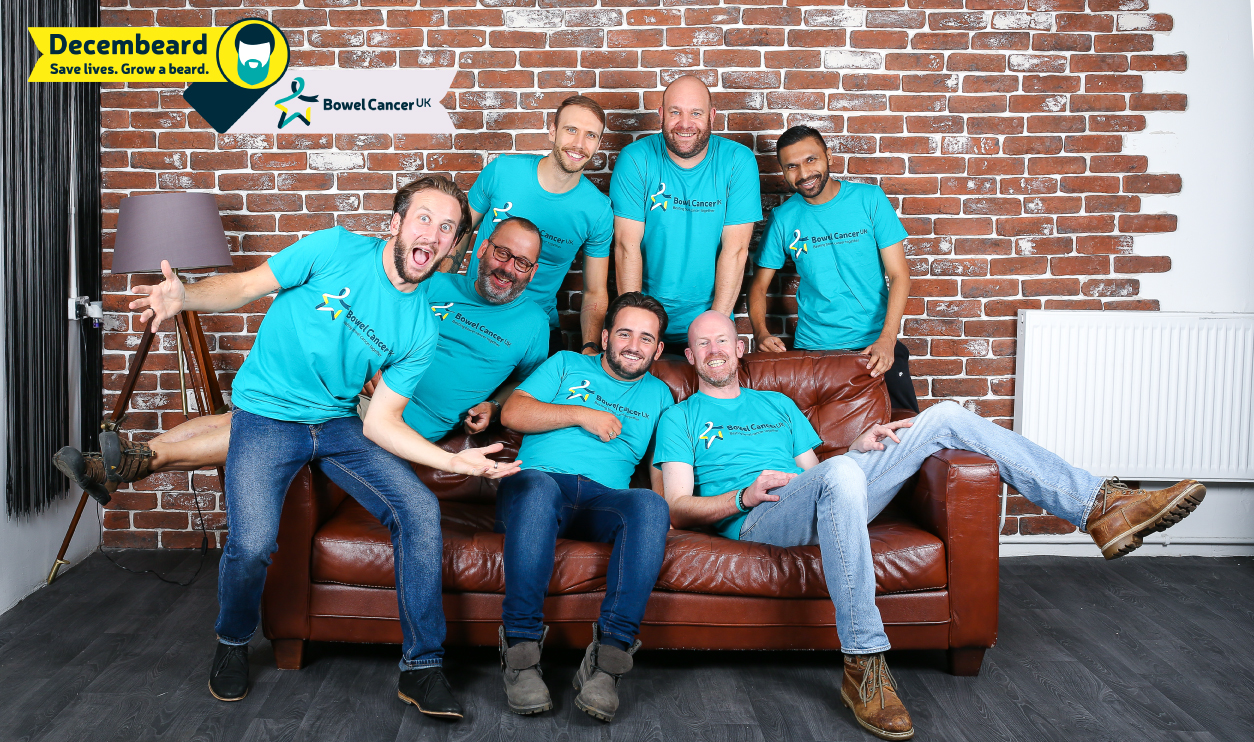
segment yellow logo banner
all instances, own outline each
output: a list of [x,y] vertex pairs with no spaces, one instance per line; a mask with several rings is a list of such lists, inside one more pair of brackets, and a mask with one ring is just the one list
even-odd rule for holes
[[[238,33],[236,28],[104,27],[32,28],[28,29],[41,55],[29,77],[28,82],[127,82],[173,80],[192,82],[227,82],[219,61],[219,42],[229,29]],[[232,47],[221,52],[236,57],[238,51]],[[285,39],[282,46],[286,58]]]

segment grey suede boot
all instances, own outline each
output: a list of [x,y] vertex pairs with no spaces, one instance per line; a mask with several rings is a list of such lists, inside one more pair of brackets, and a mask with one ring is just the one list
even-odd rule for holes
[[632,656],[642,644],[638,639],[627,651],[601,644],[599,624],[593,623],[593,642],[589,645],[573,683],[575,689],[579,692],[574,702],[576,707],[597,719],[608,722],[612,721],[619,705],[617,686],[621,676],[633,668]]
[[531,715],[553,709],[553,704],[539,666],[544,640],[548,632],[547,625],[540,640],[521,642],[512,647],[508,647],[504,627],[498,629],[501,665],[508,704],[512,712],[523,715]]

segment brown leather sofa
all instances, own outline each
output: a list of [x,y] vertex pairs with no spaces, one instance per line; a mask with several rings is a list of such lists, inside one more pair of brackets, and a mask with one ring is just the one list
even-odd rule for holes
[[[894,649],[948,649],[952,673],[977,675],[986,648],[996,640],[998,592],[998,469],[991,459],[967,451],[945,450],[929,458],[886,511],[869,525],[876,574],[877,602]],[[783,548],[733,541],[694,531],[673,530],[668,537],[665,560],[640,630],[646,649],[839,649],[833,609],[827,593],[818,546]],[[299,669],[306,641],[401,643],[389,531],[322,474],[304,468],[287,492],[275,557],[269,569],[263,601],[263,627],[281,669]],[[493,532],[495,483],[422,469],[419,476],[440,497],[444,540],[443,571],[444,608],[450,644],[496,645],[504,589],[503,536]],[[745,356],[740,379],[746,387],[784,392],[805,412],[825,443],[817,450],[820,459],[843,453],[858,433],[892,416],[882,377],[871,379],[862,356],[826,353],[794,352]],[[606,582],[610,545],[559,539],[553,576],[544,610],[549,646],[583,647],[589,642]],[[696,376],[685,362],[661,360],[652,370],[681,400],[696,390]],[[504,459],[514,456],[520,437],[499,429],[479,436],[452,435],[440,443],[449,451],[505,440]]]

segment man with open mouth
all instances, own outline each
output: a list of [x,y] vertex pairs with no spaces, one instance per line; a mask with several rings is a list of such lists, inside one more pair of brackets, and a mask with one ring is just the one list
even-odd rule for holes
[[[548,313],[551,330],[550,353],[564,348],[558,321],[556,295],[575,257],[582,248],[584,256],[582,299],[580,318],[584,353],[600,353],[600,335],[608,298],[607,284],[613,223],[609,199],[583,174],[598,150],[606,119],[601,106],[588,97],[577,95],[566,98],[553,113],[547,129],[551,150],[547,155],[513,154],[497,156],[481,171],[468,195],[471,212],[471,230],[478,229],[467,273],[476,275],[480,248],[502,221],[511,216],[523,216],[539,227],[543,246],[534,276],[525,294]],[[457,273],[472,239],[469,233],[442,268]]]
[[710,526],[723,537],[784,547],[818,544],[845,663],[840,697],[862,727],[885,740],[906,740],[914,736],[913,722],[900,697],[883,655],[890,647],[875,600],[876,581],[867,524],[887,506],[906,479],[918,472],[925,459],[941,449],[964,449],[984,454],[997,462],[1001,478],[1036,505],[1088,532],[1107,559],[1114,559],[1140,546],[1145,535],[1164,530],[1188,515],[1205,496],[1205,486],[1188,479],[1162,490],[1129,489],[1115,479],[1105,480],[1070,465],[1051,452],[951,401],[933,405],[913,419],[874,425],[851,443],[848,453],[819,462],[813,448],[823,442],[797,405],[784,394],[741,388],[737,371],[745,347],[730,319],[711,310],[690,324],[690,348],[686,354],[698,377],[698,391],[666,412],[659,424],[653,463],[660,466],[674,527]]
[[869,356],[872,377],[884,374],[893,407],[920,411],[908,367],[909,351],[897,338],[909,293],[910,275],[903,242],[908,233],[880,187],[830,178],[827,143],[816,129],[802,125],[787,129],[777,141],[777,155],[785,181],[795,193],[783,204],[773,210],[756,257],[757,266],[749,294],[749,307],[757,351],[787,351],[782,339],[772,334],[766,324],[766,293],[776,273],[790,259],[801,279],[797,292],[798,322],[794,342],[795,349],[852,350]]
[[660,354],[668,315],[656,300],[635,291],[619,295],[608,307],[601,339],[605,352],[594,356],[559,351],[518,387],[501,412],[504,425],[525,435],[518,454],[525,468],[498,488],[496,529],[504,534],[505,599],[499,633],[502,671],[508,705],[513,712],[526,715],[548,711],[554,706],[539,667],[547,627],[543,624],[543,605],[553,570],[557,538],[562,537],[613,544],[599,620],[593,626],[593,638],[575,678],[576,706],[595,718],[611,722],[619,706],[617,683],[632,667],[640,621],[661,567],[670,516],[660,493],[661,472],[650,466],[652,489],[628,489],[634,469],[649,453],[657,420],[675,402],[666,384],[647,372]]
[[[397,191],[387,240],[357,235],[338,227],[310,234],[250,271],[216,276],[185,286],[163,261],[164,282],[135,289],[144,297],[130,303],[144,321],[162,322],[183,310],[230,311],[277,291],[248,356],[234,380],[225,487],[229,532],[219,570],[218,643],[209,678],[210,694],[222,701],[237,701],[247,696],[249,682],[248,645],[257,627],[266,572],[275,544],[285,492],[299,469],[311,462],[389,528],[392,538],[403,640],[398,696],[432,717],[461,718],[462,712],[442,672],[444,625],[441,598],[442,543],[437,499],[417,478],[407,460],[453,473],[498,478],[517,473],[519,462],[494,462],[485,455],[501,450],[501,444],[452,454],[432,445],[403,421],[403,410],[430,362],[438,337],[437,322],[419,286],[451,250],[470,219],[463,192],[443,176],[424,176]],[[362,380],[383,372],[364,422],[354,412]]]
[[739,296],[754,223],[762,218],[758,165],[751,150],[742,144],[710,133],[717,113],[708,87],[696,76],[684,76],[672,82],[663,93],[659,111],[662,132],[641,138],[623,149],[614,167],[609,193],[614,209],[614,248],[617,287],[622,291],[642,291],[659,299],[670,315],[669,335],[663,339],[674,354],[686,345],[688,324],[700,313],[711,308],[730,316]]

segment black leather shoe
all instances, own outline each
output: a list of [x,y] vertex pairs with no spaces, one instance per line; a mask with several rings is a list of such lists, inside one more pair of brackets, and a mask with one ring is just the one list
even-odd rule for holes
[[463,709],[453,696],[450,687],[441,667],[430,667],[413,670],[401,671],[398,688],[398,697],[407,703],[415,705],[421,713],[430,716],[453,719],[463,719]]
[[229,645],[219,641],[209,679],[209,688],[212,695],[220,701],[240,701],[248,694],[249,676],[248,645]]

